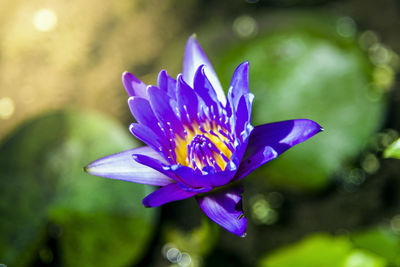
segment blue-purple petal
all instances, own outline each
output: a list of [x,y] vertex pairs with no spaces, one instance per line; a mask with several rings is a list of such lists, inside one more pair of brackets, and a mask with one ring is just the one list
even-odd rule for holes
[[248,61],[241,63],[236,69],[233,75],[228,92],[228,101],[233,112],[237,110],[239,102],[242,96],[249,93],[249,65]]
[[155,151],[149,147],[139,147],[101,158],[91,163],[85,167],[85,171],[93,175],[114,179],[150,185],[163,186],[175,182],[167,176],[153,169],[133,161],[132,154],[142,154],[163,161],[162,157]]
[[195,74],[194,83],[194,89],[196,92],[204,102],[207,107],[211,108],[212,105],[216,112],[217,111],[219,110],[219,101],[217,97],[216,93],[213,87],[205,73],[205,69],[208,68],[204,65],[201,65],[198,69]]
[[171,202],[188,198],[198,194],[198,192],[189,192],[184,190],[176,183],[171,183],[171,184],[164,186],[145,197],[142,202],[145,207],[155,207]]
[[162,137],[164,136],[158,124],[157,123],[157,118],[156,118],[148,100],[140,97],[135,96],[137,97],[130,97],[128,100],[128,104],[132,114],[138,123],[142,124],[147,127],[153,131],[155,135]]
[[199,103],[197,95],[193,89],[189,87],[183,79],[182,75],[179,75],[177,79],[177,104],[180,114],[180,119],[190,125],[195,122],[199,123],[199,117],[198,119],[199,109]]
[[192,35],[188,40],[186,44],[183,63],[183,78],[192,88],[194,83],[195,74],[198,68],[202,65],[207,65],[205,72],[215,90],[218,99],[224,106],[226,103],[226,97],[218,78],[211,64],[194,35]]
[[256,126],[250,135],[246,152],[243,160],[235,177],[235,180],[240,179],[246,176],[251,172],[263,164],[275,158],[287,150],[295,145],[305,141],[313,136],[323,130],[322,127],[315,122],[307,119],[298,119],[294,120],[290,120],[272,123]]
[[128,72],[124,72],[122,75],[122,81],[125,88],[129,96],[138,96],[143,98],[147,98],[146,89],[147,85],[145,84],[140,80],[132,74]]
[[245,131],[247,127],[251,122],[252,103],[254,98],[254,94],[248,93],[243,95],[242,96],[239,101],[236,112],[235,117],[233,117],[234,121],[236,138],[237,137],[241,137],[242,142],[243,138],[246,133]]
[[176,80],[171,77],[168,75],[166,70],[161,70],[158,76],[157,83],[158,88],[167,92],[168,96],[175,100],[176,100]]
[[197,196],[196,198],[201,208],[208,217],[215,222],[230,232],[242,237],[245,236],[246,227],[247,225],[247,219],[244,217],[242,209],[242,196],[243,190],[238,188],[233,188],[222,191],[213,193],[205,196]]
[[178,134],[182,137],[184,136],[183,133],[184,129],[182,123],[177,116],[178,111],[173,109],[174,104],[171,105],[171,102],[176,102],[168,96],[166,92],[156,87],[152,86],[148,86],[147,91],[150,100],[150,104],[154,113],[158,120],[163,126],[167,134],[171,134],[172,138],[174,134]]
[[[129,128],[130,132],[137,138],[149,146],[154,150],[157,151],[164,156],[165,159],[168,159],[169,154],[168,152],[163,145],[163,138],[155,134],[151,129],[146,126],[142,124],[134,123],[132,123]],[[171,162],[170,159],[169,162]]]
[[145,166],[147,166],[167,176],[176,181],[181,181],[179,177],[178,177],[173,173],[169,171],[168,165],[167,165],[162,161],[158,159],[153,158],[146,155],[140,154],[133,154],[132,157],[136,162]]
[[[238,168],[239,167],[232,163],[223,171],[216,172],[214,168],[210,166],[206,169],[203,169],[203,172],[197,172],[190,167],[179,165],[181,164],[174,165],[170,167],[170,171],[180,178],[184,184],[194,187],[211,188],[216,187],[223,186],[229,183],[233,178]],[[232,168],[229,167],[233,164]]]

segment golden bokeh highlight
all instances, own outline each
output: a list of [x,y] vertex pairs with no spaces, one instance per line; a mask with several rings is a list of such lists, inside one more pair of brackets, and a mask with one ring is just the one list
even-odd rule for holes
[[5,98],[0,98],[0,118],[6,120],[4,119],[9,119],[13,114],[15,110],[15,108],[14,103],[12,99],[8,97],[3,97]]
[[[83,1],[69,0],[49,1],[45,0],[31,1],[8,1],[0,12],[0,56],[1,71],[0,80],[0,98],[7,96],[11,99],[14,107],[18,107],[18,113],[7,104],[7,112],[3,111],[0,126],[0,139],[20,123],[38,114],[57,109],[73,108],[100,111],[119,119],[128,125],[133,120],[125,101],[127,97],[121,82],[121,73],[126,70],[132,72],[147,83],[155,83],[159,69],[166,68],[173,77],[180,71],[181,63],[180,58],[172,60],[165,58],[164,54],[181,57],[185,39],[190,33],[185,32],[184,21],[188,19],[195,1],[191,0],[177,6],[174,1],[150,1],[126,0],[105,2],[100,5],[94,0]],[[172,51],[167,48],[174,47]]]
[[41,9],[36,12],[35,13],[32,22],[36,30],[44,32],[47,32],[52,30],[56,27],[57,21],[57,16],[55,12],[53,10],[49,9]]

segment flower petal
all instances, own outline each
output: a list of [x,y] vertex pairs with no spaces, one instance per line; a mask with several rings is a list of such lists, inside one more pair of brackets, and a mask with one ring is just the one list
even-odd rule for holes
[[201,65],[197,70],[195,74],[194,83],[194,87],[193,87],[195,91],[204,102],[205,106],[211,109],[212,108],[214,112],[213,114],[209,114],[209,116],[212,120],[213,116],[211,115],[219,115],[219,108],[220,104],[215,91],[205,72],[207,68],[205,65]]
[[158,137],[151,129],[146,126],[142,124],[136,123],[132,123],[129,127],[129,131],[137,138],[156,151],[164,152],[164,147],[162,146]]
[[158,88],[165,91],[172,99],[176,100],[176,80],[171,77],[168,75],[166,70],[161,70],[158,76],[157,83]]
[[169,97],[166,92],[154,86],[148,86],[147,91],[150,100],[150,104],[154,113],[158,120],[164,126],[164,131],[168,133],[171,132],[171,137],[173,137],[173,134],[178,134],[182,137],[184,137],[183,133],[184,129],[182,123],[178,118],[177,115],[171,105],[171,101],[175,101]]
[[236,69],[232,77],[232,78],[228,92],[228,101],[231,105],[231,106],[233,113],[237,110],[239,102],[242,96],[249,93],[249,65],[248,61],[241,63]]
[[142,81],[137,78],[132,74],[128,72],[124,72],[122,75],[122,81],[125,88],[129,96],[137,96],[145,98],[147,98],[146,89],[147,86]]
[[150,185],[163,186],[175,181],[153,169],[133,161],[132,154],[142,154],[156,159],[163,160],[161,156],[155,151],[149,147],[139,147],[101,158],[91,163],[84,168],[85,171],[93,175],[114,179]]
[[209,167],[207,174],[203,168],[203,172],[196,173],[196,171],[189,167],[178,164],[170,166],[169,170],[182,180],[182,183],[192,187],[212,188],[214,187],[223,186],[230,182],[233,178],[236,172],[238,167],[232,162],[230,162],[224,171],[216,172],[213,167]]
[[[236,115],[230,118],[234,120],[235,130],[236,137],[242,137],[246,133],[243,131],[247,130],[247,125],[249,125],[251,121],[252,104],[254,97],[254,95],[250,93],[247,93],[240,98],[235,114]],[[242,140],[243,142],[243,138],[241,138]]]
[[158,136],[164,136],[159,126],[156,122],[158,121],[152,109],[148,100],[140,97],[134,96],[135,97],[130,97],[128,100],[128,104],[132,114],[138,123],[142,124],[150,129]]
[[155,191],[144,198],[142,203],[146,207],[154,207],[159,206],[165,204],[169,202],[180,200],[188,198],[197,194],[199,192],[190,192],[182,190],[180,186],[176,183],[172,183],[170,184],[165,186]]
[[242,196],[243,190],[238,188],[232,188],[227,190],[210,194],[205,196],[197,196],[196,198],[201,208],[209,218],[227,230],[241,237],[245,236],[245,234],[247,223],[247,219],[244,217],[242,209]]
[[295,145],[305,141],[324,129],[322,127],[313,121],[305,119],[297,119],[295,120],[291,120],[272,123],[256,126],[250,135],[246,152],[243,160],[236,175],[235,180],[240,179],[246,176],[251,172],[263,164],[275,158],[287,150]]
[[188,126],[195,122],[199,122],[198,114],[199,112],[199,105],[198,107],[199,101],[197,95],[193,89],[189,87],[183,79],[181,74],[177,79],[178,84],[177,85],[177,101],[178,107],[180,114],[181,120],[187,122]]
[[192,35],[188,40],[185,49],[183,64],[183,77],[186,82],[193,88],[194,77],[197,70],[201,65],[206,65],[207,67],[205,70],[206,74],[215,90],[218,99],[224,106],[226,103],[226,98],[224,92],[216,74],[210,62],[199,44],[195,35]]
[[150,157],[146,155],[138,154],[133,154],[132,157],[134,160],[140,164],[147,166],[167,176],[176,181],[182,182],[180,181],[182,180],[173,173],[174,172],[169,171],[168,165],[164,164],[161,160]]

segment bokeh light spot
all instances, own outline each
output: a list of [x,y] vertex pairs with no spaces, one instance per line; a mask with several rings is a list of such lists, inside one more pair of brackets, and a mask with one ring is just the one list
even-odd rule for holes
[[15,110],[14,102],[11,98],[7,97],[3,97],[5,98],[0,98],[0,118],[2,119],[6,119],[10,118],[13,114]]
[[368,30],[361,34],[359,38],[359,42],[360,46],[364,49],[368,49],[379,41],[379,39],[376,33],[372,31]]
[[273,209],[265,196],[260,194],[261,195],[256,195],[250,200],[251,204],[252,218],[254,219],[255,223],[261,224],[265,224],[270,225],[275,223],[278,219],[278,213]]
[[384,65],[389,63],[391,58],[391,54],[389,50],[383,45],[379,43],[376,43],[369,48],[369,56],[371,61],[376,65]]
[[353,19],[349,17],[342,17],[337,20],[336,26],[336,30],[339,35],[345,38],[350,38],[356,35],[356,25]]
[[378,159],[374,154],[370,153],[368,153],[363,159],[361,163],[362,168],[365,172],[369,174],[373,174],[377,172],[378,171],[380,167],[380,163]]
[[165,255],[168,260],[172,263],[178,263],[181,259],[182,255],[180,251],[176,248],[175,247],[171,247],[166,251],[166,255]]
[[50,31],[54,29],[57,23],[57,16],[55,12],[53,10],[49,9],[41,9],[36,12],[35,13],[33,19],[33,24],[35,28],[39,31],[46,32]]
[[179,266],[186,267],[190,266],[192,262],[191,256],[187,253],[185,252],[181,254],[180,261],[178,262]]
[[390,89],[393,85],[394,81],[394,72],[390,67],[384,66],[379,66],[374,69],[372,76],[373,75],[374,82],[377,87],[384,91],[386,91]]
[[258,30],[258,26],[257,23],[253,17],[247,15],[244,15],[237,17],[233,23],[233,30],[239,38],[245,39],[248,38],[253,37],[257,34]]

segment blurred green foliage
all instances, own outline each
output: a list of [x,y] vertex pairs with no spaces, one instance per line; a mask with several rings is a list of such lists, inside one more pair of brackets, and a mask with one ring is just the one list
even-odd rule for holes
[[355,246],[372,252],[386,259],[391,266],[400,266],[400,236],[392,231],[388,229],[382,228],[374,228],[363,231],[354,233],[351,237],[351,239]]
[[0,259],[10,266],[26,266],[37,256],[38,251],[47,238],[57,238],[64,266],[124,266],[139,259],[146,248],[147,241],[152,235],[157,209],[144,209],[140,202],[150,188],[143,185],[105,179],[92,176],[83,172],[82,167],[99,157],[132,148],[138,144],[129,134],[127,130],[109,118],[81,111],[60,111],[35,118],[25,123],[8,136],[0,148],[0,208],[1,212],[0,231]]
[[386,104],[382,90],[371,85],[374,81],[372,75],[374,67],[369,61],[367,56],[359,47],[356,41],[354,25],[346,21],[336,26],[336,20],[318,16],[288,16],[279,18],[283,21],[290,21],[271,32],[260,34],[256,38],[228,47],[227,52],[222,53],[216,65],[223,85],[227,89],[232,73],[232,67],[246,60],[250,61],[250,91],[255,94],[252,123],[256,125],[275,121],[302,118],[312,119],[324,127],[325,131],[291,150],[269,164],[267,168],[260,168],[254,176],[268,177],[268,183],[287,186],[292,188],[314,190],[325,186],[329,181],[330,175],[345,163],[359,154],[366,145],[372,134],[380,128]]

